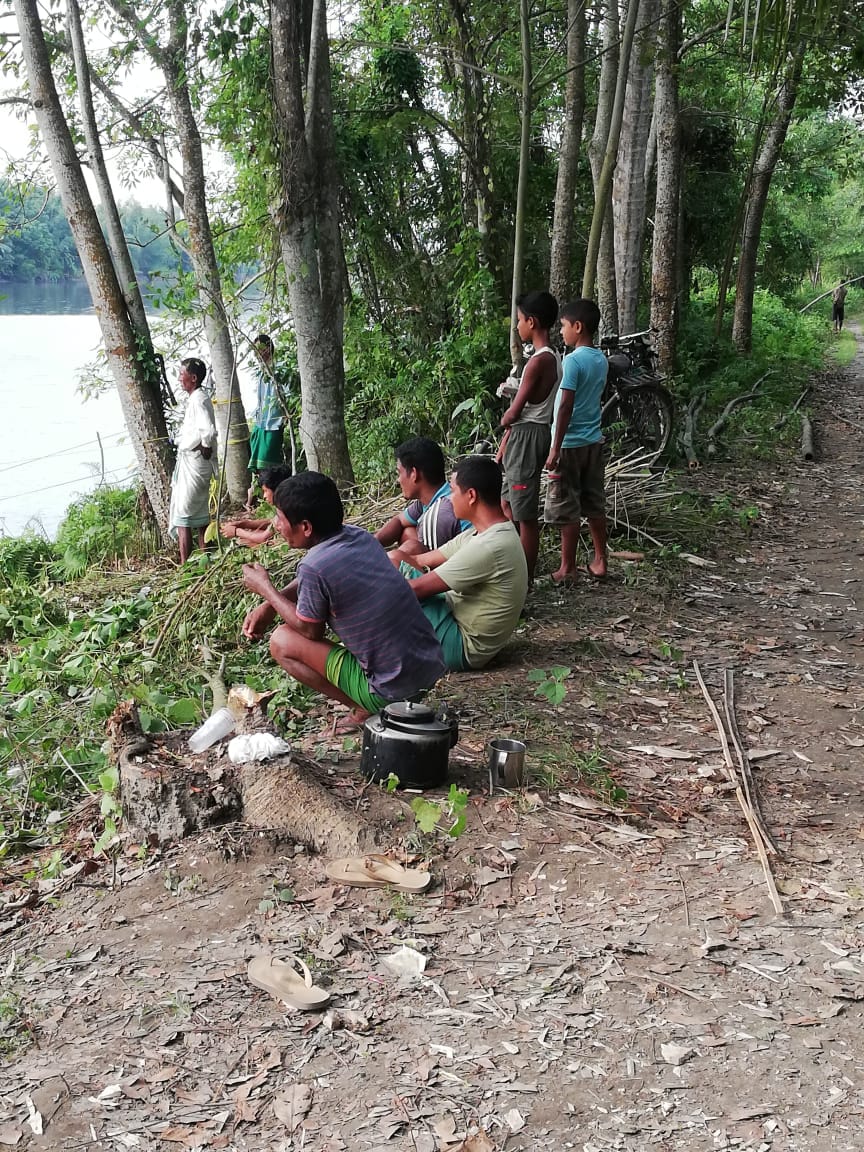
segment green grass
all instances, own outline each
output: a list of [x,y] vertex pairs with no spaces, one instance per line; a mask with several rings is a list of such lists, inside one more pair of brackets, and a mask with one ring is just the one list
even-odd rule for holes
[[847,367],[854,359],[857,352],[857,342],[853,333],[844,329],[835,338],[835,343],[829,350],[829,358],[835,362],[839,367]]

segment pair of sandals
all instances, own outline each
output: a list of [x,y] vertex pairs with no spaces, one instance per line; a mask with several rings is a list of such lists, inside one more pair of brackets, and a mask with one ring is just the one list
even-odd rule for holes
[[[319,1011],[330,1002],[330,993],[314,984],[310,970],[300,957],[290,956],[287,961],[268,955],[260,955],[250,960],[246,971],[250,982],[291,1008],[303,1011]],[[339,885],[368,888],[386,888],[396,891],[416,894],[425,891],[433,879],[428,872],[403,866],[383,855],[371,854],[364,857],[347,857],[327,862],[326,869],[328,877]]]

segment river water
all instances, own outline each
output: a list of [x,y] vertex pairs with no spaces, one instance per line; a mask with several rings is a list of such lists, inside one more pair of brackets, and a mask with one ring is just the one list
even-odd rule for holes
[[[0,284],[0,516],[0,535],[18,535],[30,527],[53,536],[68,505],[78,496],[93,490],[100,483],[103,472],[108,483],[122,483],[135,477],[135,459],[125,428],[118,396],[113,388],[98,397],[84,399],[78,389],[79,371],[94,360],[100,345],[100,331],[84,282],[56,284]],[[241,374],[244,398],[249,405],[250,381]],[[173,388],[177,366],[168,367]]]

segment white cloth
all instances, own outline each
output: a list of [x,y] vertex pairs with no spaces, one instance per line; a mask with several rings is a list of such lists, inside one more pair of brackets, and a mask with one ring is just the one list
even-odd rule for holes
[[[211,477],[217,472],[217,433],[213,405],[209,396],[199,386],[188,397],[184,416],[177,439],[177,460],[172,481],[169,522],[173,536],[177,527],[202,527],[209,523],[209,494]],[[198,450],[198,446],[209,447],[212,451],[209,459],[205,459]]]

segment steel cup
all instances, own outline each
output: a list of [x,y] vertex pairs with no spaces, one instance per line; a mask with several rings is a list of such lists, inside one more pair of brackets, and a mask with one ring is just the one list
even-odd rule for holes
[[496,787],[517,788],[524,785],[526,745],[521,741],[509,739],[495,739],[488,743],[488,765],[490,777],[490,790]]

